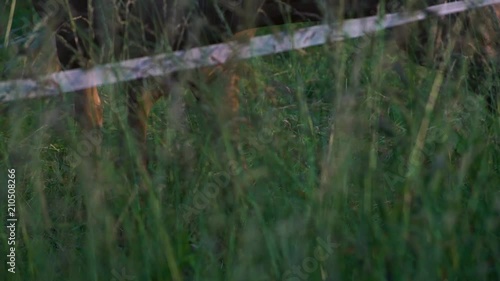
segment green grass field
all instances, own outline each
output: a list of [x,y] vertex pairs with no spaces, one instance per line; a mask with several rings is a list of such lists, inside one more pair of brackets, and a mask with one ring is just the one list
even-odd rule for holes
[[[184,115],[175,96],[162,100],[154,107],[148,139],[149,176],[138,171],[135,161],[137,150],[133,144],[126,121],[124,85],[120,84],[102,87],[106,120],[102,141],[81,135],[72,117],[71,94],[53,99],[22,101],[0,105],[0,217],[8,226],[8,169],[15,169],[15,274],[9,272],[10,230],[4,226],[0,231],[0,280],[107,280],[111,281],[172,280],[500,280],[500,118],[487,112],[483,93],[472,93],[461,69],[451,74],[451,62],[441,82],[439,72],[414,65],[388,41],[378,36],[247,61],[250,75],[241,81],[240,133],[236,136],[226,120],[220,120],[215,104],[220,100],[221,84],[203,86],[201,94],[211,98],[209,103],[196,103],[188,91],[178,91],[187,102]],[[0,49],[0,76],[2,80],[48,72],[52,69],[49,43],[43,42],[41,54],[19,54],[14,46]],[[0,13],[0,35],[5,36],[10,6],[5,4],[5,12]],[[31,17],[31,9],[21,0],[15,17]],[[16,18],[12,26],[22,36],[30,31]],[[97,160],[85,156],[98,149],[100,143]],[[489,82],[498,83],[498,71]],[[394,62],[399,62],[400,70],[395,72]]]

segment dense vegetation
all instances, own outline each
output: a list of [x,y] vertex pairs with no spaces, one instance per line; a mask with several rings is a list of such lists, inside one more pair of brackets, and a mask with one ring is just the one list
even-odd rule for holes
[[[148,150],[152,157],[148,175],[135,169],[136,150],[130,139],[121,84],[102,87],[106,120],[98,159],[86,159],[86,154],[96,148],[90,136],[81,136],[72,118],[71,95],[51,99],[29,100],[0,105],[0,216],[7,219],[7,169],[16,169],[16,274],[7,273],[8,229],[0,230],[0,280],[500,280],[500,118],[488,111],[484,97],[492,88],[484,87],[484,93],[473,92],[465,79],[467,68],[457,69],[460,61],[450,62],[442,72],[412,64],[383,33],[371,37],[248,61],[248,76],[242,82],[239,135],[218,116],[214,106],[198,102],[185,90],[186,115],[179,114],[179,98],[164,99],[156,105],[150,123]],[[2,80],[45,73],[57,68],[50,40],[41,37],[28,49],[12,43],[0,49],[0,76]],[[29,39],[37,19],[28,2],[18,0],[12,18],[10,14],[11,1],[0,6],[0,35]],[[203,95],[218,97],[223,85],[215,83],[201,89]],[[499,85],[500,75],[490,75],[498,80],[490,81]]]

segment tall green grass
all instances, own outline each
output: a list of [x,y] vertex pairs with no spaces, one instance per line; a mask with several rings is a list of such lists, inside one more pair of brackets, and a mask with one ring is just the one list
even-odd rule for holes
[[[16,274],[8,273],[6,262],[0,262],[0,280],[500,280],[500,166],[499,119],[487,111],[483,93],[474,93],[468,88],[462,70],[451,74],[447,70],[437,92],[433,88],[440,73],[413,64],[382,36],[378,36],[279,55],[248,61],[249,75],[242,82],[239,136],[225,120],[220,120],[216,105],[223,85],[216,83],[201,87],[201,96],[213,98],[204,103],[196,102],[189,91],[178,91],[186,104],[186,112],[181,112],[176,95],[162,100],[154,107],[148,136],[149,176],[137,170],[136,160],[137,152],[126,123],[124,85],[103,86],[105,121],[102,140],[93,140],[92,136],[82,136],[71,117],[71,95],[55,99],[22,101],[3,105],[0,118],[1,218],[7,217],[7,169],[16,169]],[[88,144],[94,150],[93,141],[102,145],[98,159],[85,157]],[[2,261],[8,251],[6,227],[0,233]],[[419,132],[425,119],[429,121],[421,149],[418,144]],[[430,95],[437,95],[436,106],[426,113]],[[73,153],[83,157],[78,166],[67,157]],[[2,60],[1,68],[14,64],[16,57]],[[397,72],[394,61],[402,65]]]

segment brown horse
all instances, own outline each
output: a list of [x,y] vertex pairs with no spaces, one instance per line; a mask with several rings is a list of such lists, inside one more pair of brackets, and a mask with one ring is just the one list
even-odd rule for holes
[[[292,22],[315,21],[345,17],[366,16],[376,14],[380,1],[364,0],[351,1],[333,0],[322,1],[304,0],[256,0],[252,1],[236,0],[177,1],[173,0],[127,1],[83,0],[32,0],[39,14],[49,17],[49,23],[56,32],[57,52],[61,65],[67,69],[89,66],[93,62],[99,62],[148,55],[168,48],[175,50],[225,41],[233,36],[237,38],[248,38],[254,35],[255,28]],[[448,17],[437,25],[431,28],[426,24],[414,24],[395,29],[392,33],[398,44],[420,63],[428,64],[444,53],[444,47],[455,32],[459,39],[454,53],[469,56],[474,69],[487,70],[498,57],[499,43],[498,19],[500,18],[500,5],[492,7]],[[152,106],[158,98],[169,93],[156,91],[146,91],[138,87],[128,87],[128,121],[140,146],[144,150],[146,138],[147,119]],[[77,120],[86,131],[101,127],[103,123],[101,103],[96,87],[80,91],[75,96],[75,108]],[[238,109],[238,64],[227,64],[224,72],[229,73],[226,87],[229,116]],[[446,2],[445,0],[418,0],[412,1],[390,0],[385,2],[386,9],[390,12],[421,8],[434,4]],[[459,18],[464,26],[458,31],[451,28]],[[471,74],[472,80],[476,79],[475,84],[479,84],[477,74]]]
[[[32,0],[35,8],[39,14],[45,17],[56,35],[57,56],[64,69],[87,67],[94,63],[99,63],[115,59],[131,58],[148,55],[165,49],[178,50],[213,43],[218,43],[228,39],[244,39],[253,36],[255,28],[272,25],[278,25],[288,22],[300,22],[323,19],[324,15],[315,1],[294,0],[280,1],[252,0],[254,1],[232,0],[181,1],[169,0],[129,1],[80,0]],[[146,136],[147,120],[151,109],[156,100],[169,92],[149,91],[134,86],[128,88],[128,122],[144,155]],[[75,112],[76,120],[84,130],[93,130],[103,125],[103,117],[101,101],[96,87],[79,91],[75,96]],[[229,117],[238,109],[238,64],[228,64],[223,72],[229,73],[226,87]],[[365,15],[376,10],[376,1],[355,1],[341,10],[347,15]],[[335,12],[340,10],[335,1],[325,7]]]

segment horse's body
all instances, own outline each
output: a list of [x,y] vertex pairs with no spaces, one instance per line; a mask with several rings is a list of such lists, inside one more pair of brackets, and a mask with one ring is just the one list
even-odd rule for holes
[[[88,0],[68,0],[69,8],[64,0],[32,0],[36,8],[41,15],[50,14],[50,23],[57,32],[57,53],[63,68],[87,67],[92,60],[99,62],[108,61],[112,57],[118,59],[149,55],[154,52],[163,51],[168,47],[174,50],[224,41],[234,35],[258,27],[281,24],[287,22],[319,21],[325,18],[364,16],[373,15],[377,10],[379,1],[365,0],[350,1],[332,0],[321,1],[293,0],[280,1],[270,0],[217,0],[197,1],[179,0],[121,1],[93,0],[91,7]],[[466,19],[466,25],[464,30],[477,27],[476,37],[472,37],[471,33],[460,32],[465,36],[457,46],[458,53],[470,48],[470,54],[484,61],[498,56],[500,32],[492,26],[500,17],[500,5],[493,7],[487,22],[484,17],[475,27],[475,18],[480,11],[453,17]],[[424,25],[418,24],[396,29],[394,37],[402,48],[409,51],[418,62],[423,63],[428,53],[426,44],[416,44],[414,49],[407,46],[416,33],[421,42],[437,42],[436,52],[441,52],[445,49],[440,47],[451,32],[447,21],[444,32],[431,34]],[[139,143],[144,145],[146,134],[146,124],[148,115],[152,105],[163,93],[145,92],[129,86],[128,100],[129,112],[129,123],[136,133]],[[100,101],[96,87],[82,91],[75,96],[75,106],[77,119],[84,129],[91,129],[101,127],[103,121]],[[229,79],[228,93],[230,100],[236,101],[237,79]],[[420,8],[433,4],[445,2],[445,0],[416,0],[413,8]],[[399,1],[387,1],[385,8],[398,7],[407,7]],[[483,44],[477,49],[473,43],[477,39]],[[444,40],[429,40],[432,35]],[[247,32],[246,35],[252,36],[254,32]],[[237,102],[233,102],[233,107],[237,107]],[[234,68],[230,73],[234,75]]]
[[[170,0],[116,1],[98,0],[32,0],[35,8],[40,15],[47,16],[49,24],[56,33],[57,56],[63,68],[67,69],[87,67],[93,63],[101,63],[116,59],[130,58],[149,55],[155,52],[162,52],[169,48],[174,50],[214,43],[218,43],[230,38],[247,37],[252,36],[255,28],[271,25],[278,25],[289,21],[298,22],[322,19],[323,15],[315,1],[299,0],[276,1],[270,0],[235,1],[231,0],[184,1]],[[143,149],[144,148],[147,118],[151,107],[158,98],[167,93],[146,91],[133,87],[129,87],[128,100],[129,114],[128,121]],[[101,103],[96,87],[81,91],[75,95],[75,117],[85,131],[101,127],[103,123]],[[230,111],[234,112],[238,105],[236,95],[238,91],[236,69],[235,63],[227,67],[229,75],[227,90],[230,103]],[[363,15],[376,10],[376,3],[371,0],[372,5],[349,5],[346,9],[350,15]],[[331,10],[339,10],[332,4],[328,3]]]

